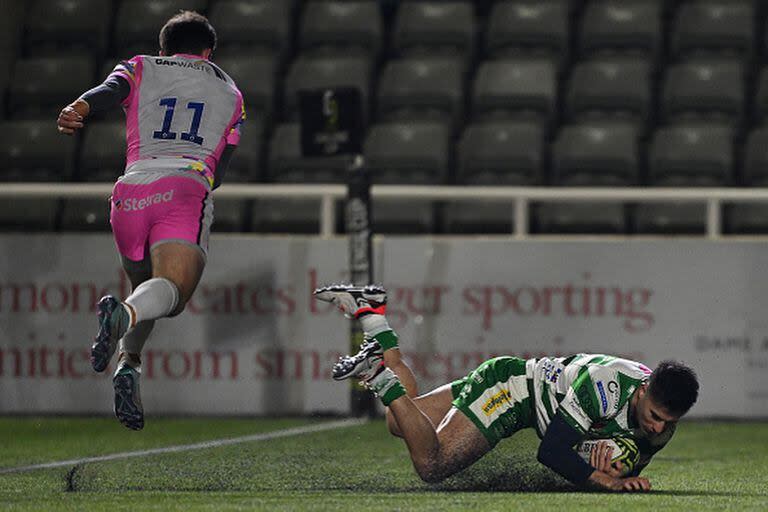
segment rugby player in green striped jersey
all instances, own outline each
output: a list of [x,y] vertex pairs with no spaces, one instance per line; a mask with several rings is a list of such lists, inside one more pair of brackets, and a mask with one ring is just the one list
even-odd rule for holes
[[[545,357],[527,360],[509,356],[489,359],[463,378],[422,395],[418,394],[415,377],[400,355],[397,336],[386,320],[386,291],[379,286],[330,285],[315,290],[315,298],[336,304],[348,318],[359,319],[367,338],[357,354],[341,358],[332,371],[335,379],[357,378],[379,397],[387,409],[387,424],[391,433],[404,439],[416,472],[425,482],[438,482],[474,463],[503,439],[524,428],[534,428],[541,440],[537,456],[540,462],[578,486],[613,491],[649,491],[652,484],[639,474],[672,437],[678,421],[696,402],[699,387],[696,374],[690,367],[676,361],[663,361],[652,371],[643,364],[613,356],[597,354],[578,354],[567,357]],[[588,463],[573,449],[584,439],[602,439],[611,437],[630,437],[640,449],[640,460],[628,475],[611,462],[612,453],[605,443],[599,443]]]

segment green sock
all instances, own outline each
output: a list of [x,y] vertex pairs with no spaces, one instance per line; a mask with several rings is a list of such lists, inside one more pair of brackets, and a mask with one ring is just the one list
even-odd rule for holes
[[383,405],[387,406],[395,400],[405,395],[406,391],[396,375],[388,368],[384,368],[381,372],[372,379],[366,383],[367,387],[372,391],[381,399]]
[[379,397],[382,402],[384,406],[388,406],[396,399],[406,395],[406,391],[403,385],[398,381],[397,381],[389,387],[384,393],[384,394]]
[[383,351],[398,347],[398,337],[396,333],[392,330],[386,330],[388,331],[380,332],[372,337],[381,345]]

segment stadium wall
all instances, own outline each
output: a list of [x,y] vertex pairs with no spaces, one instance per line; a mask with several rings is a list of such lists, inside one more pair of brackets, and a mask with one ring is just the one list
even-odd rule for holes
[[[500,354],[531,356],[580,352],[606,352],[640,360],[651,366],[668,357],[692,363],[702,378],[701,398],[691,415],[745,418],[768,416],[768,301],[761,274],[768,265],[765,243],[736,241],[520,241],[497,239],[385,237],[375,241],[376,279],[389,286],[389,320],[401,335],[402,346],[424,390],[461,376],[485,359]],[[312,300],[310,291],[320,283],[345,279],[348,242],[342,239],[234,236],[213,236],[208,266],[197,293],[181,317],[159,322],[145,350],[142,389],[145,407],[155,413],[256,415],[348,411],[347,386],[330,380],[330,367],[348,345],[347,324],[332,307]],[[0,351],[0,413],[108,413],[111,401],[109,374],[95,374],[90,370],[87,348],[95,331],[94,302],[107,291],[124,297],[128,291],[109,235],[5,235],[0,239]]]

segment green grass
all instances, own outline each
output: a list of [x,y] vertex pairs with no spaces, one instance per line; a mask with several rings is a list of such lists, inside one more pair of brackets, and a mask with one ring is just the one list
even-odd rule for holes
[[[4,510],[425,510],[613,510],[629,511],[668,510],[767,510],[768,494],[764,478],[768,471],[768,423],[683,423],[674,439],[643,474],[651,479],[655,491],[642,495],[577,492],[534,460],[537,440],[531,431],[522,432],[502,444],[473,467],[437,486],[422,483],[414,474],[402,442],[387,435],[382,421],[313,434],[179,453],[158,455],[22,473],[0,475],[0,507]],[[216,419],[149,419],[146,429],[139,433],[129,432],[109,418],[0,418],[0,468],[251,434],[305,424],[312,420]]]

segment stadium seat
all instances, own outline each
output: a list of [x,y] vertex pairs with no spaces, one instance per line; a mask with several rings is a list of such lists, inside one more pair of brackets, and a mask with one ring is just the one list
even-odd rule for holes
[[402,2],[398,9],[392,32],[392,52],[398,56],[431,54],[456,55],[465,58],[471,55],[474,49],[476,26],[472,3],[464,1],[449,1]]
[[61,109],[75,99],[82,93],[93,86],[94,67],[89,57],[57,57],[20,59],[16,61],[9,89],[8,102],[10,116],[20,119],[44,118],[54,120]]
[[[744,167],[742,179],[742,184],[751,187],[768,187],[768,127],[762,126],[752,131],[748,136],[744,153]],[[754,203],[745,202],[727,205],[724,223],[724,228],[727,233],[740,234],[768,234],[768,204],[759,202]]]
[[757,81],[755,97],[754,101],[753,120],[759,123],[764,123],[768,117],[768,67],[764,67],[759,71],[759,76]]
[[348,161],[345,157],[303,157],[301,153],[300,127],[298,123],[276,125],[270,142],[268,180],[272,182],[305,183],[344,183]]
[[768,205],[764,203],[756,203],[744,202],[726,206],[724,217],[724,232],[731,234],[768,234]]
[[13,197],[4,199],[0,204],[0,232],[51,232],[56,230],[57,220],[61,205],[61,200],[49,198],[17,198]]
[[715,120],[724,120],[738,124],[743,118],[745,100],[744,67],[739,61],[719,59],[717,60],[693,60],[670,66],[664,82],[661,103],[662,116],[668,121],[679,119],[701,118]]
[[464,100],[463,93],[463,65],[458,59],[445,57],[430,58],[413,57],[392,60],[387,63],[381,75],[379,82],[377,100],[377,113],[379,120],[428,120],[432,119],[446,121],[456,124],[461,118]]
[[532,206],[532,232],[540,234],[586,234],[619,235],[627,233],[627,209],[623,204],[615,202],[541,202]]
[[291,2],[271,0],[217,0],[210,8],[209,19],[218,32],[219,39],[215,57],[235,57],[246,58],[257,55],[275,56],[280,61],[290,48],[291,36]]
[[[552,152],[553,184],[558,186],[579,187],[618,187],[636,185],[639,179],[638,127],[633,123],[617,121],[592,121],[563,126],[554,143]],[[621,234],[627,232],[627,208],[619,202],[546,202],[534,204],[534,231],[541,233]]]
[[7,181],[70,181],[73,173],[76,138],[64,136],[58,133],[53,119],[38,121],[8,121],[0,122],[0,153],[3,163],[0,173],[0,182]]
[[[312,199],[280,198],[278,199],[264,199],[254,200],[251,207],[250,222],[250,231],[264,233],[283,233],[316,234],[320,232],[320,201]],[[340,205],[337,205],[337,218],[340,223],[342,218]]]
[[493,234],[497,235],[502,234],[511,235],[514,229],[514,206],[512,200],[485,200],[481,202],[473,201],[460,201],[446,201],[442,208],[442,232],[448,234],[478,234],[482,235]]
[[532,118],[550,123],[554,114],[556,103],[557,83],[555,65],[548,59],[526,59],[489,60],[481,63],[474,80],[472,94],[472,117],[476,120],[498,118]]
[[[374,183],[397,184],[441,184],[445,181],[449,164],[448,143],[450,131],[446,124],[435,122],[393,122],[373,125],[370,129],[364,144],[364,151]],[[435,208],[430,201],[411,200],[385,201],[374,201],[372,215],[372,223],[376,232],[398,234],[431,233],[435,230]]]
[[29,8],[26,19],[26,32],[25,49],[28,55],[37,56],[49,56],[78,53],[87,54],[99,59],[103,57],[106,51],[108,30],[111,25],[112,0],[35,0]]
[[329,87],[355,87],[361,91],[364,107],[368,105],[370,98],[371,62],[365,57],[316,57],[300,56],[292,64],[285,79],[284,96],[284,113],[287,120],[293,121],[298,120],[298,91],[302,89],[311,89]]
[[301,19],[299,33],[299,45],[302,53],[319,53],[329,55],[337,55],[354,54],[375,57],[381,49],[382,25],[379,3],[375,0],[342,1],[338,0],[325,0],[321,1],[311,1],[306,4]]
[[733,183],[734,148],[733,143],[734,131],[729,125],[712,123],[688,123],[659,128],[654,134],[649,150],[649,175],[650,183],[655,186],[681,186],[685,187],[696,186],[724,186]]
[[764,187],[768,186],[768,127],[762,126],[749,133],[747,140],[745,149],[743,175],[743,184],[747,186],[756,187]]
[[651,104],[651,67],[648,59],[628,57],[599,57],[587,61],[576,63],[567,87],[565,106],[567,118],[572,121],[593,118],[622,118],[644,122],[648,120]]
[[124,122],[116,121],[110,122],[90,123],[83,132],[83,141],[81,155],[78,167],[79,178],[84,181],[99,182],[113,182],[124,172],[126,163],[126,130]]
[[259,118],[271,119],[274,108],[276,80],[276,65],[275,58],[270,55],[251,55],[247,56],[218,58],[214,62],[218,65],[234,80],[242,93],[248,119]]
[[[544,159],[544,130],[538,122],[491,121],[469,125],[464,131],[459,142],[457,161],[457,182],[461,184],[492,186],[528,186],[541,184]],[[443,231],[449,233],[510,234],[513,229],[513,206],[511,200],[478,202],[456,201],[446,201],[442,209]]]
[[494,3],[488,21],[488,26],[485,32],[485,54],[487,58],[493,58],[526,55],[546,56],[559,60],[569,52],[569,2],[565,0],[515,0]]
[[639,162],[638,129],[632,122],[610,121],[592,121],[563,126],[553,144],[552,159],[553,184],[572,186],[580,185],[589,186],[620,186],[637,185],[639,178]]
[[113,34],[113,48],[118,58],[129,58],[138,54],[157,55],[159,49],[158,34],[163,25],[169,18],[183,9],[204,12],[207,3],[206,0],[129,0],[120,2],[117,14]]
[[544,131],[539,124],[531,122],[492,121],[469,125],[462,134],[458,149],[457,182],[466,184],[494,186],[499,185],[529,186],[541,184],[544,159]]
[[110,203],[108,199],[104,198],[100,199],[85,198],[64,199],[60,217],[61,221],[60,227],[62,231],[79,232],[103,231],[107,232],[111,230],[110,223]]
[[445,124],[434,122],[416,122],[400,123],[394,122],[377,124],[371,127],[364,143],[364,152],[375,183],[406,184],[442,184],[446,178],[449,162],[448,144],[449,130]]
[[661,2],[653,0],[644,0],[629,2],[622,0],[607,0],[598,2],[589,2],[583,15],[579,45],[582,54],[607,53],[630,53],[655,58],[661,49],[662,33]]
[[[692,187],[725,186],[732,182],[733,168],[733,130],[728,124],[684,124],[660,128],[654,133],[649,152],[649,177],[651,185],[670,187]],[[634,231],[641,234],[703,234],[706,230],[706,205],[702,203],[673,202],[641,203],[636,206],[634,212]]]
[[647,203],[637,205],[633,215],[633,232],[639,234],[689,235],[703,235],[706,231],[706,205],[701,203],[675,202],[666,202],[662,203]]
[[726,53],[749,58],[755,51],[755,22],[753,1],[745,0],[709,0],[684,3],[679,6],[671,34],[672,57],[679,58],[694,55],[717,53]]

